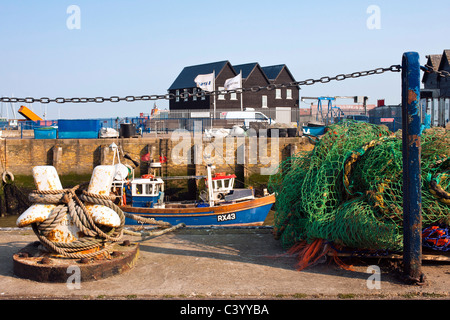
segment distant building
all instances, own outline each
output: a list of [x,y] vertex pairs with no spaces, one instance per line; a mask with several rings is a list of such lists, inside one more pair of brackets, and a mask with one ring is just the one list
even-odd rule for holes
[[[428,89],[439,89],[438,76],[436,73],[429,73],[425,72],[423,76],[422,82],[423,82],[425,88]],[[428,55],[427,57],[427,61],[426,65],[430,66],[434,71],[435,71],[439,70],[439,66],[441,61],[442,55],[438,54],[434,55]]]
[[[438,80],[440,92],[440,97],[450,97],[450,78],[448,77],[438,77]],[[445,71],[450,72],[450,50],[444,50],[439,66],[439,71]]]
[[[215,79],[217,90],[221,87],[223,87],[226,79],[231,78],[237,75],[231,64],[227,61],[221,61],[212,63],[185,67],[175,80],[168,90],[168,92],[177,95],[184,93],[188,93],[191,95],[184,98],[179,98],[171,99],[169,105],[169,110],[204,109],[213,109],[213,97],[208,95],[204,95],[200,97],[196,95],[201,91],[193,80],[200,74],[209,74],[215,72]],[[227,106],[231,108],[237,108],[241,105],[237,97],[229,97]],[[222,101],[222,97],[216,97],[216,106],[222,106]]]
[[[441,77],[435,73],[424,72],[422,80],[424,87],[421,91],[421,98],[446,98],[450,97],[450,78],[446,77]],[[442,54],[436,54],[425,56],[427,57],[427,61],[426,65],[430,66],[434,71],[446,71],[450,72],[450,50],[444,50]]]
[[380,106],[370,109],[368,112],[370,123],[380,125],[386,125],[390,131],[394,132],[402,128],[402,109],[401,105],[383,105],[385,106]]
[[271,84],[282,84],[295,82],[295,79],[285,64],[265,67],[261,67],[257,62],[232,66],[228,60],[210,63],[185,67],[178,76],[168,90],[169,93],[177,95],[187,93],[186,97],[171,99],[169,105],[169,110],[197,110],[201,109],[214,110],[214,102],[217,111],[226,110],[253,108],[257,109],[262,108],[274,109],[282,107],[298,108],[299,102],[299,86],[269,90],[257,90],[221,95],[217,95],[215,99],[211,95],[196,96],[202,90],[197,87],[194,79],[201,74],[206,74],[215,73],[215,90],[223,90],[225,81],[242,73],[242,88],[250,88],[265,87]]
[[[299,87],[286,87],[288,88],[275,89],[274,95],[267,91],[263,92],[263,95],[267,93],[268,99],[268,105],[271,107],[289,107],[291,108],[298,107],[299,103]],[[266,75],[270,82],[270,84],[285,84],[290,83],[295,81],[295,79],[285,64],[281,65],[276,65],[272,66],[264,67],[262,69]]]
[[[233,66],[237,73],[242,73],[242,84],[243,88],[249,88],[269,85],[270,81],[258,63],[249,63]],[[268,108],[269,105],[267,97],[267,91],[263,92],[263,91],[256,92],[248,91],[243,94],[242,99],[244,108]]]

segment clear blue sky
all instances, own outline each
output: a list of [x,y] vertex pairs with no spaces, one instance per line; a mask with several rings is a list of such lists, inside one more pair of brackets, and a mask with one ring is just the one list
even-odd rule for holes
[[[185,66],[228,59],[233,65],[258,61],[261,65],[286,64],[297,80],[326,76],[400,64],[403,51],[418,51],[424,64],[426,55],[440,53],[445,49],[450,49],[450,40],[445,40],[450,32],[449,12],[450,4],[449,0],[423,1],[386,1],[382,0],[364,1],[301,1],[297,0],[273,1],[262,0],[256,1],[169,1],[117,1],[53,0],[49,1],[21,0],[1,0],[0,5],[0,95],[20,97],[83,97],[163,94]],[[398,104],[400,100],[400,73],[392,73],[367,78],[302,87],[301,96],[331,95],[335,96],[368,95],[370,104],[384,98],[388,104]],[[140,112],[149,113],[154,102],[119,103],[59,104],[47,104],[47,119],[138,116]],[[66,12],[69,5],[78,5],[81,11],[80,29],[69,30],[65,24],[70,15]],[[380,7],[381,29],[368,30],[366,22],[370,15],[366,11],[371,4]],[[44,107],[36,102],[32,109],[42,116]],[[168,101],[157,101],[158,107],[168,107]]]

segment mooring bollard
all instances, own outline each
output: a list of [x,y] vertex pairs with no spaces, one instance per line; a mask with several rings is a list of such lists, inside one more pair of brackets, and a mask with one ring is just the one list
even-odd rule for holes
[[[114,176],[116,172],[116,167],[109,165],[102,165],[95,167],[89,184],[88,190],[88,194],[89,193],[101,196],[109,196]],[[119,215],[115,211],[110,208],[100,204],[90,204],[88,203],[85,205],[87,210],[91,215],[95,223],[106,226],[111,227],[118,227],[122,224]]]
[[[88,281],[101,279],[130,270],[135,265],[139,251],[139,244],[121,245],[124,220],[123,213],[111,203],[110,193],[115,170],[114,166],[98,166],[94,169],[87,191],[79,195],[75,192],[79,186],[69,189],[63,189],[55,167],[49,166],[39,166],[32,169],[37,191],[30,194],[30,200],[34,202],[17,220],[18,227],[32,226],[40,242],[34,242],[28,245],[13,256],[14,272],[19,277],[42,282],[67,282],[70,276],[69,270],[76,268],[79,272],[79,281]],[[111,227],[108,232],[102,226]]]
[[424,282],[424,277],[421,270],[422,258],[422,233],[421,166],[420,162],[421,154],[421,138],[420,107],[419,103],[420,97],[420,73],[419,54],[415,52],[408,52],[403,54],[402,61],[402,122],[403,128],[402,132],[403,148],[403,189],[404,193],[403,200],[403,248],[404,274],[407,281],[419,284]]
[[[110,191],[115,170],[114,166],[98,166],[94,169],[88,189],[88,192],[95,195],[108,196]],[[54,191],[63,189],[58,175],[54,166],[38,166],[33,168],[33,176],[38,191]],[[49,203],[35,203],[22,214],[18,218],[16,223],[18,227],[24,227],[36,223],[40,223],[46,220],[57,205]],[[58,242],[71,242],[77,240],[81,232],[76,226],[68,214],[66,214],[61,222],[47,236],[51,241]],[[117,227],[121,225],[121,221],[117,213],[113,210],[103,205],[86,203],[85,207],[90,214],[95,223],[110,227]],[[41,197],[46,197],[44,193]]]
[[[62,190],[62,186],[56,169],[52,166],[38,166],[33,168],[32,172],[35,184],[38,191],[51,191]],[[57,207],[57,204],[43,203],[36,203],[32,205],[24,212],[20,215],[16,222],[17,227],[25,227],[34,223],[41,223],[48,219],[53,210]],[[71,242],[77,239],[79,230],[73,223],[68,215],[65,215],[57,227],[55,227],[53,231],[48,234],[47,238],[48,238],[55,242]],[[41,194],[41,199],[47,195]]]

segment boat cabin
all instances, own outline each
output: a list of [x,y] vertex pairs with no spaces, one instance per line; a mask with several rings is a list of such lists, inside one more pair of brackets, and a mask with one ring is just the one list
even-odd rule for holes
[[164,207],[164,181],[160,178],[156,178],[152,176],[144,176],[141,178],[134,179],[130,182],[131,188],[131,201],[132,201],[131,205],[134,207],[147,207],[145,208]]
[[[236,176],[237,175],[231,174],[233,175],[226,175],[226,174],[222,172],[220,173],[215,173],[215,174],[211,179],[213,187],[213,193],[218,196],[223,195],[230,193],[233,189]],[[208,183],[205,185],[208,186]]]
[[236,175],[227,175],[224,173],[215,173],[213,177],[211,173],[208,166],[208,177],[206,180],[206,186],[208,190],[207,195],[209,199],[201,199],[208,201],[211,207],[216,203],[222,202],[237,201],[252,199],[254,198],[254,194],[252,189],[234,189],[234,184]]

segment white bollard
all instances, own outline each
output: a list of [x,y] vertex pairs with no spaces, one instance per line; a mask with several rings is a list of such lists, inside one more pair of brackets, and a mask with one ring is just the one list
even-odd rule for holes
[[[100,195],[109,195],[115,170],[113,166],[97,166],[94,170],[88,189],[88,192]],[[63,189],[56,170],[53,166],[38,166],[33,168],[33,177],[38,191],[59,190]],[[47,236],[50,241],[61,243],[68,243],[78,240],[82,233],[78,227],[74,224],[69,214],[66,214],[59,225],[54,228]],[[40,223],[46,220],[49,216],[51,212],[57,205],[53,204],[45,204],[35,203],[23,213],[19,217],[16,222],[17,227],[24,227],[34,223]],[[111,227],[116,227],[120,226],[120,218],[115,211],[102,205],[85,203],[85,206],[87,211],[91,216],[95,223]]]
[[[88,191],[90,193],[108,196],[110,193],[114,176],[116,171],[114,166],[108,165],[102,165],[94,168],[94,169],[87,192]],[[92,204],[86,203],[85,206],[87,210],[90,214],[95,223],[98,224],[110,227],[119,227],[121,223],[119,215],[112,209],[102,205],[96,204]]]
[[[39,166],[35,167],[32,170],[34,181],[38,191],[58,190],[62,189],[61,183],[55,168],[52,166]],[[34,204],[24,212],[20,215],[16,222],[18,227],[24,227],[29,225],[33,223],[38,223],[42,222],[47,219],[50,213],[57,205]]]
[[[42,191],[55,190],[59,190],[63,189],[58,175],[56,169],[52,166],[37,166],[32,169],[33,176],[37,190]],[[46,220],[49,216],[51,212],[57,205],[53,204],[34,204],[20,215],[16,222],[17,227],[24,227],[34,223],[40,223]],[[62,220],[60,224],[52,231],[47,236],[48,239],[54,242],[61,242],[68,243],[77,240],[80,230],[75,225],[69,215],[67,214]]]

